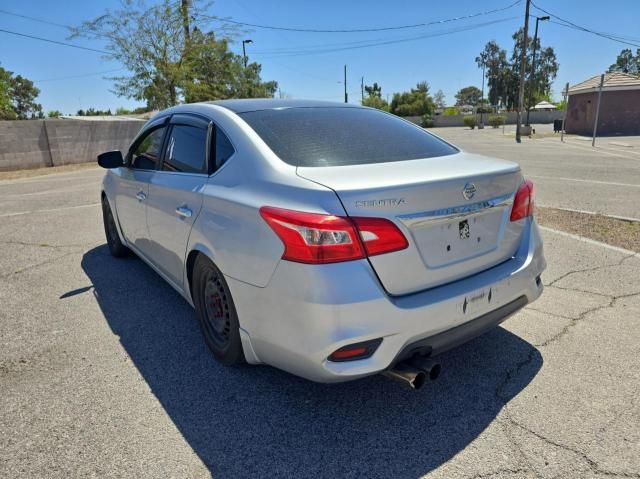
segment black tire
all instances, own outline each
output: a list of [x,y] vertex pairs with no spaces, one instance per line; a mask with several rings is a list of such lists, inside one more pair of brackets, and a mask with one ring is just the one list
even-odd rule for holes
[[102,196],[102,202],[103,220],[106,238],[109,249],[112,256],[120,258],[126,257],[130,254],[130,250],[121,242],[113,215],[106,196]]
[[240,337],[238,317],[230,291],[222,273],[210,260],[203,255],[199,255],[196,259],[193,270],[191,283],[195,308],[205,342],[211,352],[219,362],[227,366],[241,364],[245,361]]

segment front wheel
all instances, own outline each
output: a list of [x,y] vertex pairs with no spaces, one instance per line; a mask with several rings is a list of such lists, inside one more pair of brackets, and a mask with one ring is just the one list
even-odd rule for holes
[[240,335],[238,318],[228,285],[219,269],[205,256],[199,255],[196,260],[192,276],[192,287],[194,304],[205,342],[210,350],[217,360],[226,365],[233,365],[240,364],[245,362]]
[[114,218],[106,196],[102,196],[102,202],[103,222],[104,224],[105,234],[110,252],[112,256],[121,258],[129,255],[130,251],[122,242],[119,236]]

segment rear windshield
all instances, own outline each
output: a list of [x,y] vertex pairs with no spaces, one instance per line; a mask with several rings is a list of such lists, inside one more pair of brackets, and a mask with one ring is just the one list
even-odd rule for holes
[[239,114],[257,133],[280,159],[293,166],[311,167],[353,165],[403,161],[449,155],[457,153],[457,149],[423,130],[399,118],[377,110],[357,108],[321,107],[274,109],[247,112]]

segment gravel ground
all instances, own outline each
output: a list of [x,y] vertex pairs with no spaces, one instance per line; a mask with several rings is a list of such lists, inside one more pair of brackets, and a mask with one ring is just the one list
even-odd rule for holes
[[640,222],[622,220],[600,215],[576,212],[559,209],[538,207],[535,214],[537,220],[540,225],[578,235],[640,253]]

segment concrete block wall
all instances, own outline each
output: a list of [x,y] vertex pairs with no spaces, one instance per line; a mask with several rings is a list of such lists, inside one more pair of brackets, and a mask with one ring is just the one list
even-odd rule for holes
[[47,139],[43,120],[35,120],[33,121],[0,121],[0,171],[45,167],[53,165]]
[[[533,124],[546,124],[553,123],[554,120],[558,120],[563,118],[563,112],[556,110],[554,111],[532,111],[530,114],[530,122]],[[439,115],[433,117],[435,127],[464,126],[464,115],[455,115],[449,116]],[[515,124],[517,119],[517,112],[506,112],[499,115],[506,117],[506,124]],[[421,117],[407,117],[404,118],[417,124],[421,124]],[[485,125],[488,125],[488,117],[494,114],[484,114],[484,119]],[[523,122],[526,117],[526,111],[523,116]]]
[[49,120],[0,121],[0,171],[37,168],[95,161],[98,154],[106,151],[118,149],[124,152],[144,123],[143,121],[92,121],[51,119]]

